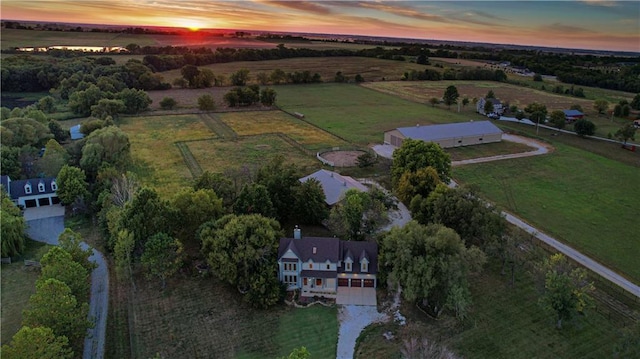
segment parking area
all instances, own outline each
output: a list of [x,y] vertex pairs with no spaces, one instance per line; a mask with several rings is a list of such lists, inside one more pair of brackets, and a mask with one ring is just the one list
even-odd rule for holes
[[375,288],[363,287],[365,288],[357,287],[338,287],[336,300],[336,304],[343,305],[376,306],[377,305]]

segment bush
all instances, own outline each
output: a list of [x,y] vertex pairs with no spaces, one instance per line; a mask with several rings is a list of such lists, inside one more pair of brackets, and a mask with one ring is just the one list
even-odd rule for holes
[[198,108],[202,111],[212,111],[216,109],[214,98],[210,95],[206,94],[201,96],[198,99]]
[[174,99],[169,97],[165,97],[160,101],[160,105],[163,110],[170,110],[174,109],[177,105],[177,101]]
[[577,135],[581,136],[582,137],[588,136],[592,136],[595,132],[596,127],[594,123],[588,120],[584,119],[579,119],[581,120],[576,121],[574,125],[574,129]]

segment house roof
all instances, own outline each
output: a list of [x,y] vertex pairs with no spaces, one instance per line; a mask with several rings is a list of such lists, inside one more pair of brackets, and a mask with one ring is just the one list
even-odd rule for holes
[[494,106],[497,105],[502,105],[501,101],[495,98],[486,98],[485,100],[492,103]]
[[80,130],[81,125],[75,125],[70,128],[70,136],[71,140],[75,140],[84,138],[84,135]]
[[406,138],[417,139],[422,140],[427,142],[434,141],[456,137],[465,137],[501,133],[503,132],[490,121],[471,121],[469,122],[455,123],[432,125],[398,128],[397,130]]
[[581,112],[577,110],[563,110],[565,116],[570,117],[576,117],[583,116],[585,115]]
[[[21,197],[45,194],[49,194],[57,192],[52,187],[51,183],[55,182],[55,177],[49,177],[47,178],[38,178],[23,180],[10,181],[10,195],[12,199],[16,200]],[[26,193],[25,188],[27,184],[31,184],[31,193]],[[44,191],[39,191],[38,186],[42,182],[44,185]]]
[[[358,253],[358,255],[353,257],[353,262],[352,271],[346,272],[347,273],[360,273],[360,264],[361,259],[366,258],[369,262],[367,274],[376,274],[378,267],[377,259],[378,249],[377,244],[372,242],[358,241],[341,241],[341,253]],[[338,273],[345,273],[344,266],[338,268]]]
[[328,205],[333,205],[341,200],[341,198],[346,191],[350,189],[356,189],[362,191],[368,191],[368,188],[353,178],[348,176],[343,176],[335,172],[322,169],[298,180],[303,183],[312,178],[313,178],[319,181],[323,189],[325,196],[325,200]]

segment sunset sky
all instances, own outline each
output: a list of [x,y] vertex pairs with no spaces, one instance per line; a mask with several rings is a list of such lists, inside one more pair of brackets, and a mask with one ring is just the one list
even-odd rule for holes
[[266,0],[244,1],[165,0],[1,0],[1,16],[3,20],[22,20],[122,25],[144,25],[206,28],[347,34],[496,43],[605,50],[619,50],[640,52],[640,1],[604,1],[596,0],[574,1],[275,1]]

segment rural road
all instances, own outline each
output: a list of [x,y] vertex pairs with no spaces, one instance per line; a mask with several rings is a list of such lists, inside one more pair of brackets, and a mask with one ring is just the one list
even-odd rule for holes
[[[88,317],[95,320],[95,327],[88,330],[85,340],[83,359],[102,359],[104,355],[107,316],[108,310],[108,296],[109,280],[107,266],[104,256],[94,248],[89,260],[97,264],[91,275],[91,291]],[[27,235],[33,240],[53,245],[58,245],[58,237],[64,230],[64,207],[58,205],[26,209],[24,213],[25,220],[27,224]],[[89,248],[88,244],[81,242],[82,249]]]

